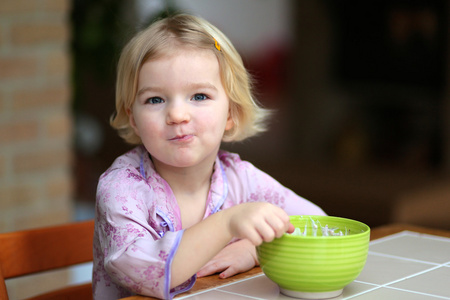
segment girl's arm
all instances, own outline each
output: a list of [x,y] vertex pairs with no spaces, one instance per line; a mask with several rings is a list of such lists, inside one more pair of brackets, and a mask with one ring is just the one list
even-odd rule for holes
[[199,270],[228,244],[233,237],[242,239],[246,239],[254,246],[260,245],[263,241],[270,242],[276,237],[280,237],[287,231],[292,231],[294,227],[290,224],[288,215],[280,208],[268,203],[244,203],[219,212],[210,216],[201,222],[185,230],[177,251],[173,259],[171,267],[171,288],[176,287],[188,279]]
[[[264,172],[258,169],[249,162],[241,161],[239,157],[235,154],[231,154],[226,152],[222,152],[221,159],[225,161],[228,183],[230,187],[229,194],[229,201],[236,203],[250,201],[269,202],[284,209],[288,215],[300,215],[304,214],[319,215],[326,215],[320,207],[296,194],[291,190],[285,187],[273,178]],[[220,277],[225,278],[250,269],[258,264],[255,246],[245,238],[226,246],[222,250],[200,269],[196,276],[206,276],[217,272],[221,272]]]
[[214,274],[214,273],[221,272],[219,276],[221,278],[227,278],[242,272],[248,271],[259,264],[257,257],[256,248],[248,239],[242,239],[230,243],[223,249],[212,259],[197,273],[197,277],[202,277]]

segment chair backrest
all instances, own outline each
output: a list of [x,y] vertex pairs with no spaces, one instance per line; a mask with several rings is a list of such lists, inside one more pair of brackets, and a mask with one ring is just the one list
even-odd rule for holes
[[[93,219],[88,221],[79,222],[49,227],[5,233],[0,233],[0,299],[9,299],[5,283],[5,279],[13,278],[45,271],[67,267],[78,264],[93,261],[93,243],[94,223]],[[30,299],[42,300],[47,299],[92,299],[92,288],[90,283],[75,287],[71,286],[36,297]]]

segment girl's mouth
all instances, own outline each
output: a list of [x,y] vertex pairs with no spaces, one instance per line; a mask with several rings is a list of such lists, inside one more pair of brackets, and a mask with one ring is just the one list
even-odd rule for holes
[[190,141],[193,137],[193,135],[178,135],[170,139],[169,140],[169,141],[182,142]]

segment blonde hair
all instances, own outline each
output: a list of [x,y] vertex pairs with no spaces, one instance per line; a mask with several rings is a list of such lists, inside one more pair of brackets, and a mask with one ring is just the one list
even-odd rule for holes
[[111,118],[111,126],[115,128],[123,139],[130,144],[142,144],[140,137],[136,135],[129,121],[127,111],[131,109],[137,95],[137,86],[139,73],[143,64],[149,60],[160,58],[175,50],[174,43],[198,49],[208,49],[214,52],[219,62],[221,80],[230,102],[230,112],[234,125],[231,129],[225,132],[222,140],[226,142],[243,140],[266,130],[266,120],[270,112],[259,105],[252,92],[252,83],[251,78],[244,66],[242,59],[228,38],[218,29],[202,18],[184,14],[179,14],[155,22],[130,40],[123,50],[118,63],[116,90],[116,111]]

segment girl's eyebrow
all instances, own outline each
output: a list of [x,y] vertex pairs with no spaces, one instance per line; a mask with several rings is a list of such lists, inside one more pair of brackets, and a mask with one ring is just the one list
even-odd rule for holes
[[189,89],[195,90],[202,89],[208,89],[216,91],[218,90],[216,86],[211,83],[207,82],[203,82],[205,83],[196,83],[188,84],[186,87]]
[[[196,90],[207,89],[215,91],[218,91],[217,87],[211,83],[207,82],[202,82],[204,83],[190,83],[184,86],[183,88],[189,90]],[[138,96],[141,95],[146,92],[152,92],[161,93],[165,90],[163,88],[157,87],[147,86],[145,86],[139,90],[137,94]]]
[[157,87],[146,86],[148,87],[144,87],[139,90],[138,91],[137,96],[141,95],[146,92],[162,92],[162,89]]

